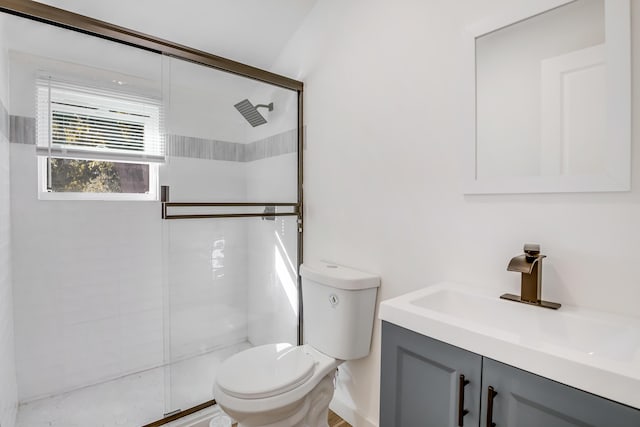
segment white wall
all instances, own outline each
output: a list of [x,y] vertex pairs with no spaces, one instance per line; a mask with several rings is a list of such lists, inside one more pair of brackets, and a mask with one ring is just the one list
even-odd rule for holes
[[[446,279],[494,289],[496,296],[503,292],[519,292],[519,275],[505,271],[509,258],[520,253],[524,242],[540,243],[546,257],[543,275],[543,296],[547,299],[640,317],[637,301],[640,297],[636,268],[640,230],[640,177],[634,173],[633,192],[618,194],[574,194],[462,196],[460,146],[464,144],[459,103],[468,102],[458,90],[464,61],[463,28],[535,0],[387,1],[355,1],[325,0],[317,4],[272,70],[304,81],[307,148],[305,155],[305,259],[327,258],[381,275],[380,299],[386,299]],[[377,321],[370,357],[341,367],[338,394],[341,404],[355,406],[357,415],[340,410],[359,426],[378,424],[380,329]],[[640,8],[632,1],[633,75],[638,76],[640,40]],[[639,132],[640,109],[634,107],[633,168],[640,168]],[[635,77],[633,99],[636,107],[640,96],[640,85]]]
[[0,425],[6,427],[13,427],[15,422],[17,407],[17,393],[15,363],[12,278],[11,259],[11,230],[10,193],[10,146],[8,138],[8,109],[9,105],[8,90],[8,54],[5,42],[6,38],[4,17],[0,16],[0,105],[1,122],[0,133],[0,350]]

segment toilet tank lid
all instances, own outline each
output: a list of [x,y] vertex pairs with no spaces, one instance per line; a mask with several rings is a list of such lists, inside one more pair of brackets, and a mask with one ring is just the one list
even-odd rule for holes
[[359,290],[380,287],[380,278],[376,275],[340,265],[323,261],[316,262],[306,262],[301,265],[300,269],[300,273],[303,279],[307,279],[322,284],[340,289],[351,290]]

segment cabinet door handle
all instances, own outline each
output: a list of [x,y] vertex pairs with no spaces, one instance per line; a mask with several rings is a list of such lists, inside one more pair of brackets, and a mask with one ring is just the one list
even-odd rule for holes
[[469,384],[469,380],[466,380],[464,375],[460,375],[459,380],[459,385],[458,408],[458,426],[463,427],[464,423],[463,417],[470,412],[464,408],[464,390],[465,386]]
[[486,427],[496,427],[496,423],[493,422],[493,411],[494,397],[498,395],[498,392],[491,386],[488,387],[487,402],[487,414]]

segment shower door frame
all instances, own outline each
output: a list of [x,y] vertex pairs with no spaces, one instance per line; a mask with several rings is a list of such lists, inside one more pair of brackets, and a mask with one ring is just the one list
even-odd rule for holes
[[[297,129],[298,145],[297,203],[285,204],[294,208],[294,214],[284,214],[297,216],[298,228],[297,244],[298,268],[298,345],[303,343],[303,314],[301,281],[299,273],[299,266],[303,261],[303,150],[304,146],[303,117],[303,82],[258,68],[146,34],[83,15],[30,0],[0,0],[0,11],[6,13],[52,25],[175,58],[191,62],[287,89],[296,91],[298,103]],[[215,404],[215,400],[211,400],[163,418],[142,427],[153,427],[160,426],[192,414]],[[255,214],[234,214],[235,216],[258,216]],[[162,202],[162,212],[166,214],[166,205]],[[259,205],[277,205],[279,204],[266,202]]]

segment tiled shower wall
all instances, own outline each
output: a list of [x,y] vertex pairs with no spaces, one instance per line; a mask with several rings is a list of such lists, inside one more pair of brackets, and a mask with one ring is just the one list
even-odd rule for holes
[[[162,221],[158,202],[127,202],[38,200],[35,146],[35,99],[32,95],[35,77],[40,69],[98,81],[105,71],[111,79],[112,69],[141,84],[142,94],[159,80],[158,58],[75,34],[55,34],[66,42],[32,45],[29,38],[14,34],[10,59],[11,93],[10,117],[12,253],[18,393],[23,402],[113,378],[248,339],[249,274],[254,262],[273,264],[273,257],[249,256],[252,245],[248,222],[267,223],[272,240],[275,221],[248,219],[186,221]],[[161,169],[160,184],[170,185],[172,201],[247,201],[250,165],[285,156],[294,157],[288,176],[276,160],[274,177],[289,176],[294,187],[296,179],[295,163],[296,132],[282,132],[295,126],[280,125],[277,116],[290,112],[278,98],[270,98],[280,107],[269,116],[269,124],[253,134],[240,116],[221,121],[225,111],[235,114],[228,101],[218,112],[210,101],[219,97],[216,87],[179,78],[183,64],[172,64],[170,103],[165,123],[168,129],[168,162]],[[266,274],[255,283],[275,283],[268,267],[259,269]],[[276,314],[271,310],[259,316],[265,324]],[[281,185],[264,175],[259,185]],[[289,94],[295,107],[298,98]]]
[[14,426],[17,404],[16,377],[14,355],[14,338],[13,305],[11,267],[11,239],[10,220],[9,167],[8,117],[4,106],[0,101],[0,425],[10,427]]
[[[23,94],[32,92],[34,68],[38,58],[13,56],[10,64],[12,68],[10,123],[13,230],[13,251],[16,345],[19,398],[24,402],[185,358],[252,338],[263,343],[267,327],[249,335],[249,317],[257,325],[281,325],[282,312],[272,307],[287,307],[272,299],[270,304],[259,306],[250,302],[247,295],[267,296],[258,289],[267,288],[282,293],[283,288],[275,281],[273,249],[274,222],[257,219],[162,221],[158,202],[44,201],[37,200],[34,99]],[[251,188],[293,188],[287,201],[295,201],[297,137],[291,126],[275,125],[252,136],[251,144],[236,143],[233,134],[216,132],[203,124],[181,119],[190,116],[203,94],[175,90],[172,95],[184,94],[184,102],[173,105],[168,121],[167,162],[160,174],[161,185],[170,185],[172,201],[246,201]],[[249,224],[259,223],[269,229],[264,239],[250,235]],[[257,241],[268,242],[269,257],[251,253]],[[257,165],[273,163],[273,171],[251,178]],[[230,141],[195,138],[204,135],[228,135]],[[254,270],[262,272],[258,277],[249,272]],[[291,163],[276,159],[291,157]]]
[[[10,197],[10,165],[9,156],[10,152],[9,135],[9,115],[4,103],[7,99],[7,87],[6,58],[4,46],[0,46],[0,185],[0,426],[5,427],[13,427],[15,422],[17,407],[17,395],[14,350],[14,334],[11,260]],[[4,40],[3,33],[3,23],[0,16],[0,40]]]
[[11,143],[11,197],[13,244],[13,269],[17,373],[20,402],[83,386],[163,364],[162,222],[157,204],[145,202],[41,201],[37,198],[37,165],[34,145]]
[[[22,402],[159,365],[164,362],[163,317],[168,314],[170,327],[169,360],[176,360],[249,339],[261,343],[271,340],[295,342],[294,311],[277,276],[273,274],[275,241],[287,240],[286,254],[295,254],[295,218],[287,218],[287,237],[276,238],[274,233],[280,221],[243,220],[161,221],[157,202],[37,201],[33,119],[11,116],[13,212],[21,212],[14,221],[15,249],[15,286],[19,391]],[[247,196],[279,201],[279,194],[269,194],[269,187],[295,196],[296,131],[289,131],[245,145],[175,136],[168,138],[168,160],[162,182],[171,186],[172,200],[244,200]],[[268,254],[253,254],[251,249],[263,245]],[[248,224],[267,229],[256,236]],[[289,287],[296,279],[289,277],[286,282]],[[169,299],[163,300],[164,285]]]
[[[167,251],[166,269],[169,301],[167,308],[170,318],[170,341],[171,360],[175,361],[211,350],[246,341],[247,337],[247,242],[246,223],[241,219],[207,219],[203,220],[169,220],[164,222],[163,229]],[[171,201],[221,201],[245,198],[245,163],[200,158],[171,156],[167,166],[169,178],[162,181],[171,187]]]
[[[170,222],[171,262],[170,293],[177,304],[172,306],[172,356],[179,359],[198,351],[198,347],[238,341],[242,336],[254,345],[277,342],[297,343],[297,225],[295,217],[280,217],[273,221],[257,219],[208,220],[194,223],[189,221]],[[167,149],[170,156],[171,194],[178,195],[180,201],[215,200],[219,201],[238,200],[273,202],[294,202],[297,196],[297,129],[292,129],[245,144],[169,135]],[[196,170],[201,179],[188,181],[189,187],[184,187],[185,181],[172,178],[191,176]]]
[[[249,224],[248,232],[251,243],[249,250],[248,289],[248,339],[254,345],[283,342],[297,344],[297,317],[298,313],[297,270],[298,261],[297,252],[297,217],[279,217],[272,221],[254,221]],[[290,201],[297,192],[297,181],[291,172],[297,161],[297,151],[277,156],[264,158],[247,164],[247,188],[248,198],[252,200]]]

